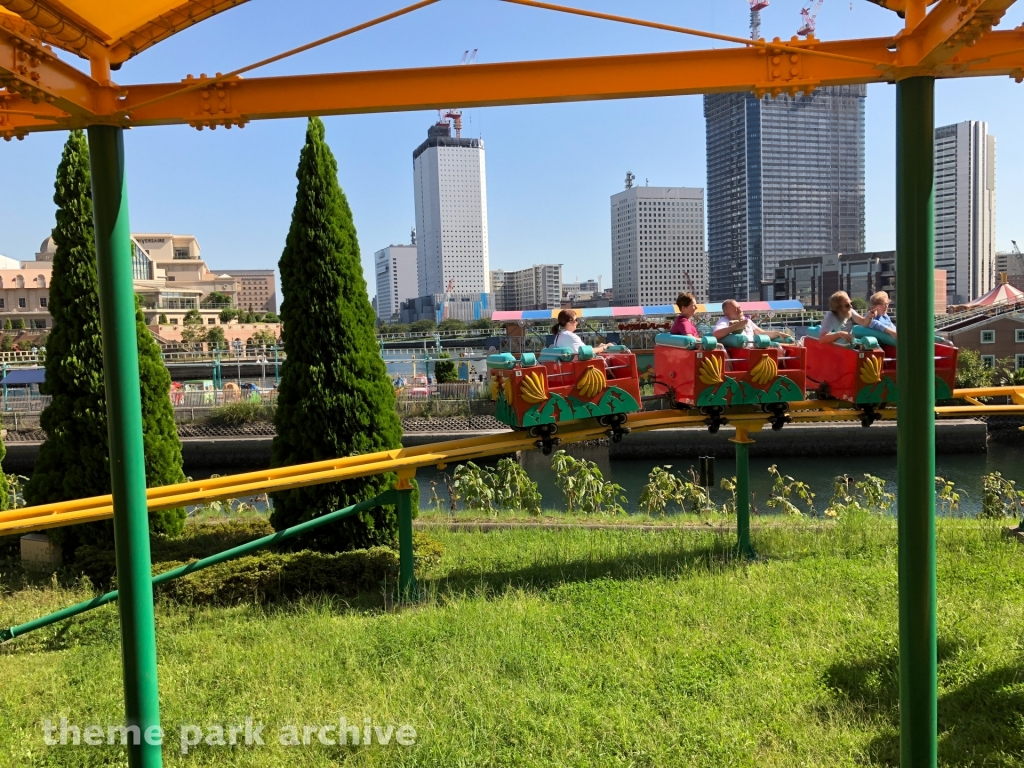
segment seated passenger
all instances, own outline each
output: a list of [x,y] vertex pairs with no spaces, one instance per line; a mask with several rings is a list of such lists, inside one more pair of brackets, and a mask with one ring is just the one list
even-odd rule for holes
[[720,341],[730,334],[737,333],[742,333],[748,343],[753,343],[755,334],[761,334],[766,335],[771,339],[788,338],[788,335],[780,331],[767,331],[760,328],[751,320],[744,315],[739,303],[731,298],[722,303],[723,318],[718,321],[713,330],[713,335]]
[[[552,332],[555,336],[552,346],[558,348],[571,348],[574,353],[578,353],[580,347],[584,346],[584,342],[575,332],[577,325],[576,316],[574,310],[560,310],[557,319],[557,324],[552,327]],[[593,347],[595,353],[604,352],[608,344],[601,344]]]
[[697,304],[693,295],[689,293],[683,292],[678,295],[675,305],[679,308],[680,312],[670,329],[670,334],[681,335],[688,335],[698,339],[700,338],[699,332],[691,319],[697,308]]
[[887,314],[890,303],[889,295],[884,291],[878,291],[870,297],[867,317],[869,320],[869,327],[874,330],[886,333],[896,339],[897,335],[896,328],[891,319]]
[[819,341],[826,343],[843,343],[848,344],[853,342],[852,329],[854,323],[863,326],[868,326],[870,321],[868,317],[861,316],[853,310],[851,299],[845,291],[837,291],[830,298],[829,302],[830,310],[824,314],[819,333]]

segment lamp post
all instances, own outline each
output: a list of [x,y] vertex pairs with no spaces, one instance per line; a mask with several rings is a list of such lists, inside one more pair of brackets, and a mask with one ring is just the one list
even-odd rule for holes
[[236,338],[232,343],[236,356],[236,379],[240,388],[240,374],[241,356],[242,344],[241,340]]

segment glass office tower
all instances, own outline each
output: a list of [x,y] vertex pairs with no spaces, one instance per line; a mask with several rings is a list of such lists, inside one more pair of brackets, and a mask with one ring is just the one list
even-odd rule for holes
[[753,94],[733,93],[704,95],[707,141],[707,180],[709,299],[717,302],[725,299],[756,300],[762,298],[762,282],[770,293],[776,266],[783,259],[865,250],[864,177],[866,85],[820,88],[810,95],[755,98]]

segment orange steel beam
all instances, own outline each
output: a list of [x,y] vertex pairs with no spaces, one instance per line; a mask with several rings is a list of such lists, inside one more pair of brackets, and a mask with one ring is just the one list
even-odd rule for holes
[[[893,81],[924,71],[916,63],[902,67],[893,37],[831,42],[790,40],[785,45],[849,58],[844,59],[772,49],[766,52],[751,47],[475,65],[247,79],[238,78],[205,84],[191,76],[180,83],[106,87],[54,57],[35,56],[40,64],[20,70],[17,57],[28,44],[9,31],[0,29],[0,79],[18,94],[0,94],[0,134],[8,137],[41,130],[60,130],[92,124],[149,125],[189,124],[199,128],[241,125],[256,119],[434,109],[453,104],[473,107],[747,91],[772,94],[806,92],[822,86]],[[964,45],[928,68],[928,73],[940,78],[1005,75],[1024,80],[1024,30],[985,33],[973,46]],[[941,2],[912,32],[932,41],[942,24],[929,18],[948,7]],[[987,7],[987,0],[980,0],[976,8]]]
[[972,45],[996,25],[1015,0],[972,0],[966,3],[961,0],[940,0],[921,22],[911,28],[898,34],[895,39],[898,47],[900,63],[925,72],[953,56],[963,48]]
[[740,48],[474,65],[235,80],[197,92],[173,96],[153,105],[143,104],[181,89],[179,84],[129,86],[120,108],[130,114],[132,125],[187,123],[199,126],[234,124],[254,119],[432,109],[455,103],[462,107],[474,107],[678,95],[747,90],[782,93],[808,90],[822,85],[885,81],[894,58],[886,39],[817,44],[819,49],[878,62],[861,64],[817,56],[790,54],[769,55],[757,50]]
[[[98,103],[97,94],[103,89],[86,74],[58,59],[51,49],[6,28],[0,28],[0,84],[6,88],[3,101],[7,109],[27,115],[37,114],[55,122],[71,117],[89,119],[96,113]],[[26,125],[31,125],[36,121],[26,118]]]

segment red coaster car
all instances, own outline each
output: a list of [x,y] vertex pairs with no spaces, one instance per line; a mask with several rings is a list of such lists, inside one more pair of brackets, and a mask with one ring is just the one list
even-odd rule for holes
[[778,430],[791,419],[786,414],[790,403],[804,400],[804,349],[798,345],[773,345],[766,336],[759,335],[753,344],[744,344],[743,337],[727,338],[726,343],[719,343],[712,335],[699,340],[691,336],[660,334],[655,338],[655,367],[656,385],[662,385],[672,395],[677,406],[695,407],[708,416],[708,427],[713,434],[726,420],[721,417],[726,407],[743,405],[756,406],[773,414],[771,421],[773,429]]
[[[820,399],[835,399],[855,404],[863,409],[862,424],[868,426],[878,418],[877,409],[896,402],[898,394],[897,375],[897,347],[891,337],[869,329],[857,327],[853,330],[854,340],[853,345],[820,342],[814,335],[805,336],[803,340],[807,363],[807,387]],[[938,401],[951,398],[955,383],[958,349],[952,345],[936,343],[934,347],[935,381],[935,396]]]
[[617,442],[630,431],[624,427],[629,413],[640,410],[641,397],[635,356],[622,345],[612,345],[605,353],[595,354],[590,346],[581,347],[578,355],[568,348],[551,348],[541,351],[539,361],[532,353],[524,353],[518,361],[509,353],[490,355],[487,360],[492,396],[497,403],[496,418],[512,428],[530,430],[546,454],[559,442],[552,438],[561,423],[591,418],[608,427],[611,439]]

